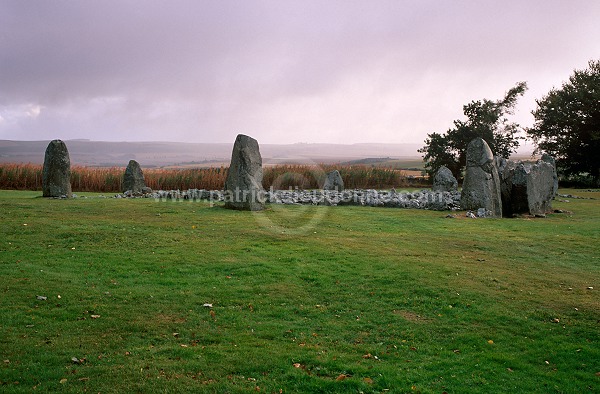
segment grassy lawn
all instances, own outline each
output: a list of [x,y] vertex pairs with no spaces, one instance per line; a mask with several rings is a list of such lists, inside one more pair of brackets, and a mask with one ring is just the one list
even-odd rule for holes
[[447,219],[444,212],[376,208],[275,206],[260,214],[232,211],[200,202],[159,202],[152,200],[101,199],[97,195],[71,200],[46,200],[37,192],[0,191],[0,392],[178,393],[182,392],[349,393],[435,393],[600,392],[600,193],[566,190],[560,191],[597,199],[573,199],[553,204],[573,214],[553,214],[544,219]]

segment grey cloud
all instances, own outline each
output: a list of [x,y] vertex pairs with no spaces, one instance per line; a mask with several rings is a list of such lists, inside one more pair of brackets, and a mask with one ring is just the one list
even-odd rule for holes
[[[274,140],[325,140],[347,135],[349,140],[370,139],[396,141],[402,138],[421,142],[426,132],[445,130],[469,99],[500,96],[518,80],[529,80],[534,94],[541,94],[568,77],[570,71],[600,53],[598,20],[600,8],[596,1],[465,2],[423,1],[98,1],[59,2],[5,0],[0,5],[0,138],[30,133],[29,140],[61,131],[72,136],[101,139],[163,139],[228,141],[238,128],[248,128]],[[27,110],[39,106],[41,113],[27,116]]]

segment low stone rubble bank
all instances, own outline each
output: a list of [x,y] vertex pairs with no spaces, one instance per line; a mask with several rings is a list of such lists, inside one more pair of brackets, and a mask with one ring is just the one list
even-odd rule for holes
[[[318,190],[274,190],[266,191],[262,197],[265,203],[292,205],[312,205],[341,206],[345,205],[438,210],[460,210],[460,192],[434,192],[430,190],[425,190],[413,192],[405,192],[355,189],[342,191]],[[147,193],[133,193],[129,191],[122,194],[117,194],[114,198],[152,198],[165,201],[199,201],[203,200],[215,202],[225,201],[225,195],[224,191],[197,189],[186,190],[154,191]]]

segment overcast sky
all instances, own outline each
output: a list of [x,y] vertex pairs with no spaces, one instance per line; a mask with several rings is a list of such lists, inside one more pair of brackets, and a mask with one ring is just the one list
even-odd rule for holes
[[518,104],[515,119],[524,125],[532,125],[535,101],[567,79],[574,69],[586,68],[589,60],[600,58],[600,0],[481,1],[369,0],[177,1],[66,1],[0,0],[0,139],[38,140],[83,138],[112,141],[232,142],[238,132],[250,135],[265,143],[325,142],[340,143],[381,142],[421,143],[429,132],[445,132],[462,113],[462,106],[473,99],[498,99],[518,81],[527,81],[530,89]]

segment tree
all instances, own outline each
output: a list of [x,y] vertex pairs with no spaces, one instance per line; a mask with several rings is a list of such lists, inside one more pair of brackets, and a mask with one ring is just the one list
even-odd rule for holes
[[503,99],[495,101],[486,99],[471,102],[463,106],[463,112],[467,120],[455,120],[453,128],[448,130],[445,134],[435,133],[428,134],[424,147],[418,150],[423,156],[427,172],[432,176],[443,164],[449,168],[457,179],[461,179],[461,173],[466,163],[466,149],[470,141],[478,137],[482,138],[487,142],[494,154],[507,158],[519,145],[517,134],[520,132],[520,127],[517,123],[511,122],[506,118],[506,114],[512,114],[518,98],[524,94],[527,89],[527,82],[519,82],[505,94]]
[[575,70],[567,82],[563,83],[562,88],[558,89],[553,88],[547,95],[537,102],[537,109],[532,112],[535,119],[534,125],[526,131],[528,136],[532,139],[536,146],[535,153],[548,153],[556,159],[557,167],[560,173],[569,177],[582,175],[589,178],[596,186],[600,186],[600,60],[588,62],[588,68],[583,70]]

